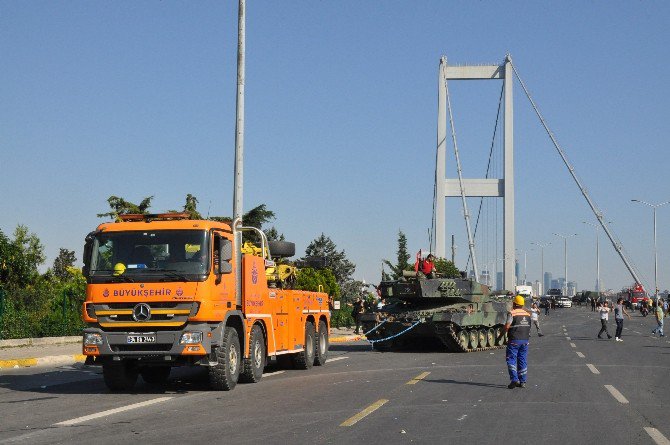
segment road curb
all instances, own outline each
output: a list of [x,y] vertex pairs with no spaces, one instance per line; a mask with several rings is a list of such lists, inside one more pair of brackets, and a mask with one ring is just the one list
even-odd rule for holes
[[54,337],[32,338],[18,339],[0,340],[0,348],[20,347],[31,346],[40,346],[55,345],[81,342],[83,336],[67,336],[63,337]]
[[329,340],[330,343],[336,343],[351,342],[356,341],[363,340],[367,339],[363,336],[357,335],[349,335],[345,336],[339,336],[331,337]]
[[59,355],[34,358],[24,358],[8,360],[0,360],[0,369],[7,369],[27,367],[58,366],[69,365],[77,363],[83,363],[87,357],[82,354],[70,354],[68,355]]

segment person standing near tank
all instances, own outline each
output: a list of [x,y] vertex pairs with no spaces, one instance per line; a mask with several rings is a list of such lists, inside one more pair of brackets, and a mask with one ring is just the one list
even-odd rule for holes
[[523,296],[518,295],[514,298],[512,311],[508,312],[505,327],[508,338],[506,353],[506,361],[510,378],[509,389],[513,389],[517,387],[524,388],[526,384],[527,376],[527,359],[528,347],[531,325],[531,316],[527,311],[523,309],[525,302]]
[[602,334],[605,333],[607,334],[607,338],[610,339],[612,338],[608,331],[607,325],[609,316],[610,308],[607,301],[604,301],[602,305],[600,306],[598,311],[600,318],[601,324],[601,328],[599,332],[597,337],[602,340]]
[[355,323],[355,334],[360,334],[361,322],[361,315],[365,310],[365,305],[360,295],[353,304],[352,307],[352,315],[354,319]]
[[622,297],[619,297],[616,305],[614,310],[615,314],[615,321],[617,326],[615,336],[615,341],[619,342],[623,341],[621,337],[623,328],[623,320],[624,322],[623,316],[626,315],[630,321],[631,317],[625,309],[624,305],[624,301]]
[[531,312],[531,319],[532,323],[536,328],[538,336],[538,337],[542,337],[543,335],[539,326],[539,316],[540,310],[535,302],[533,302],[530,310]]

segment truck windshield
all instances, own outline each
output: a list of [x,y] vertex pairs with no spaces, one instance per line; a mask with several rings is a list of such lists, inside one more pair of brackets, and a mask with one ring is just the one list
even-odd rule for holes
[[210,269],[209,238],[208,232],[203,230],[155,230],[150,231],[106,232],[97,234],[93,243],[90,271],[90,277],[93,282],[113,282],[117,281],[136,282],[181,281],[201,281],[205,279]]

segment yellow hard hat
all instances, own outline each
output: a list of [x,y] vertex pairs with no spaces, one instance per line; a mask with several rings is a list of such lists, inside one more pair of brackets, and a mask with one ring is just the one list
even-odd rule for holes
[[120,262],[115,264],[114,269],[113,275],[116,276],[122,275],[125,272],[126,268],[126,266],[122,263]]
[[514,299],[514,304],[521,306],[524,306],[525,302],[525,300],[523,296],[519,294]]

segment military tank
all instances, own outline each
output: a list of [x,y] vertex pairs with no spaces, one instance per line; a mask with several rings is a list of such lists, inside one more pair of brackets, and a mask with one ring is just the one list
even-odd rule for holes
[[464,278],[419,278],[416,273],[406,272],[402,280],[381,282],[378,288],[382,298],[392,302],[378,311],[361,314],[362,327],[367,334],[367,338],[376,350],[387,351],[395,347],[416,345],[431,340],[438,340],[449,352],[468,352],[502,348],[507,343],[504,328],[507,312],[511,311],[512,303],[508,297],[498,297],[490,296],[488,287],[470,279]]

